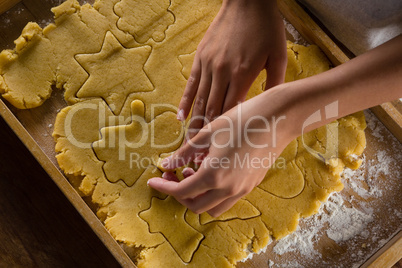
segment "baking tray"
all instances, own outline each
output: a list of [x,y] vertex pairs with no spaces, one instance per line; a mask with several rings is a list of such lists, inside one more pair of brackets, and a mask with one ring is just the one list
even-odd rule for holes
[[[55,159],[54,144],[51,134],[54,121],[57,111],[66,106],[60,91],[55,90],[51,98],[43,105],[37,108],[29,110],[19,110],[0,99],[0,114],[30,151],[77,210],[117,260],[124,267],[136,267],[132,261],[117,242],[112,237],[91,209],[74,189],[60,170]],[[290,22],[308,43],[315,44],[320,47],[335,66],[350,60],[340,48],[321,28],[316,22],[295,0],[282,0],[278,2],[281,12],[286,20]],[[18,10],[16,14],[9,14],[6,20],[10,25],[3,24],[0,30],[0,40],[4,45],[1,49],[13,47],[12,41],[18,37],[24,25],[29,21],[36,21],[42,26],[49,22],[52,15],[49,10],[40,5],[40,0],[23,1],[14,0],[0,2],[0,13],[10,10]],[[382,248],[373,254],[366,255],[367,260],[362,267],[389,267],[401,258],[402,245],[402,233],[394,230],[393,236],[389,236],[388,240]],[[401,109],[402,107],[400,99],[392,102],[383,104],[371,109],[400,142],[402,135],[401,127],[402,123]],[[265,258],[263,253],[262,255],[238,266],[258,267],[262,264],[261,260]],[[62,1],[52,1],[46,1],[46,5],[52,4],[57,5]],[[370,140],[368,136],[368,145]]]

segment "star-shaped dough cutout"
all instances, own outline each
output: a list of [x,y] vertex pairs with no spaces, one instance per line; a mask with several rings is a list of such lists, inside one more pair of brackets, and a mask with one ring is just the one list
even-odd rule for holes
[[94,54],[79,54],[75,56],[77,62],[88,72],[89,77],[85,82],[77,93],[77,98],[98,97],[102,97],[116,114],[120,113],[125,100],[130,93],[139,92],[152,91],[154,87],[145,72],[143,67],[149,57],[151,50],[151,46],[145,46],[127,49],[123,47],[112,33],[107,32],[101,51]]

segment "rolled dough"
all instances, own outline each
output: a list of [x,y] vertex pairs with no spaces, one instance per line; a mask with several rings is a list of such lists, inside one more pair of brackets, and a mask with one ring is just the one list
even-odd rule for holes
[[[81,195],[90,197],[97,210],[97,214],[115,239],[132,249],[134,262],[140,267],[232,267],[251,252],[258,252],[266,246],[272,237],[280,239],[296,229],[300,217],[307,217],[317,212],[320,205],[333,192],[344,188],[339,176],[344,167],[358,168],[361,162],[353,156],[362,154],[365,144],[365,120],[362,113],[353,114],[306,134],[291,142],[280,156],[286,164],[275,163],[266,175],[264,181],[231,209],[218,218],[213,218],[206,214],[196,215],[171,198],[148,187],[146,183],[149,178],[162,175],[153,161],[138,169],[130,169],[130,153],[138,154],[140,158],[157,159],[179,147],[181,140],[162,150],[153,150],[149,140],[155,137],[158,143],[166,144],[179,137],[182,127],[174,116],[188,77],[197,46],[221,5],[219,0],[190,0],[154,1],[97,0],[93,6],[87,4],[82,6],[75,0],[68,0],[54,9],[55,22],[42,30],[36,23],[29,23],[16,43],[16,49],[0,52],[0,94],[12,104],[21,109],[37,107],[50,97],[52,85],[65,90],[65,99],[69,105],[58,114],[53,135],[55,140],[58,163]],[[316,46],[304,47],[288,42],[288,64],[286,82],[313,75],[329,69],[329,62]],[[247,98],[254,97],[263,91],[266,75],[262,72],[251,87]],[[126,140],[139,141],[144,133],[150,133],[152,125],[156,134],[145,139],[143,146],[134,147]],[[334,127],[339,131],[337,153],[334,148]],[[330,158],[320,160],[310,150]]]

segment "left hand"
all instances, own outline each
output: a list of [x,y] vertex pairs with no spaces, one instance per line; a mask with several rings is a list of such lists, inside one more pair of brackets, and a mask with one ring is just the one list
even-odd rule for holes
[[183,146],[173,155],[162,162],[164,168],[170,170],[183,166],[201,156],[205,157],[196,173],[188,169],[184,175],[186,178],[180,181],[170,172],[165,173],[163,178],[152,178],[148,181],[148,185],[157,190],[173,196],[182,204],[197,214],[207,211],[211,216],[216,217],[232,207],[239,199],[253,190],[263,179],[269,167],[269,163],[274,163],[273,159],[263,162],[268,156],[275,155],[279,156],[282,151],[294,137],[290,135],[291,131],[287,127],[277,128],[276,144],[269,144],[272,140],[272,133],[266,119],[272,116],[263,117],[261,109],[269,111],[262,99],[254,98],[230,110],[206,126],[194,137]]

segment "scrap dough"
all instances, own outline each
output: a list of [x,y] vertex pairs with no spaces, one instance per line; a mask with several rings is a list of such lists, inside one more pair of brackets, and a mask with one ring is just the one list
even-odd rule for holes
[[[91,199],[96,208],[98,216],[115,239],[129,248],[135,263],[140,267],[232,267],[251,252],[257,253],[267,245],[271,237],[279,239],[294,231],[300,218],[314,214],[331,193],[343,189],[340,174],[344,167],[357,168],[362,164],[355,156],[361,155],[365,147],[365,121],[363,113],[353,114],[305,134],[290,143],[267,173],[262,183],[227,212],[215,219],[207,214],[196,215],[165,194],[156,191],[146,185],[148,178],[163,175],[154,160],[137,169],[130,168],[130,154],[139,155],[140,159],[158,159],[180,147],[183,126],[175,118],[178,104],[190,72],[197,45],[220,8],[221,0],[190,0],[153,1],[97,0],[93,6],[87,4],[82,6],[75,0],[68,0],[53,10],[56,22],[42,29],[35,23],[29,23],[16,41],[16,49],[0,52],[0,94],[13,105],[21,109],[37,107],[50,97],[53,86],[65,90],[64,96],[68,105],[57,114],[53,136],[56,143],[57,160],[61,168],[81,195]],[[315,45],[305,47],[288,42],[288,66],[285,81],[292,81],[313,75],[329,69],[331,64]],[[266,76],[263,71],[252,85],[247,98],[251,98],[263,92]],[[157,144],[171,144],[161,150],[150,146],[152,136]],[[326,156],[328,159],[318,159],[317,155]],[[337,150],[335,146],[336,136],[339,142]],[[139,141],[141,146],[132,146]]]

